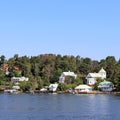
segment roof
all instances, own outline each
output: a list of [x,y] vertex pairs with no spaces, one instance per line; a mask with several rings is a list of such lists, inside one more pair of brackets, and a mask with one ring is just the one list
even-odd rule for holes
[[13,81],[17,81],[15,80],[20,81],[28,81],[30,79],[26,77],[12,77],[11,80]]
[[20,89],[20,86],[14,86],[11,88],[16,89]]
[[74,88],[76,89],[80,89],[89,88],[93,88],[87,85],[80,85],[76,87]]
[[99,85],[107,85],[108,84],[113,85],[113,83],[109,81],[104,80],[102,83],[101,81]]
[[56,83],[54,84],[50,84],[49,89],[49,91],[56,91],[58,86],[58,84]]
[[48,90],[45,88],[40,89],[41,92],[44,92]]
[[99,72],[99,73],[103,73],[106,72],[102,67],[100,71]]
[[51,84],[50,83],[49,88],[53,87],[56,88],[58,87],[58,84],[56,83],[55,84]]
[[69,72],[71,71],[67,72],[63,72],[64,75],[67,76],[75,76],[77,75],[73,72]]
[[100,77],[102,76],[98,73],[89,73],[87,77],[91,77],[96,78],[96,77]]

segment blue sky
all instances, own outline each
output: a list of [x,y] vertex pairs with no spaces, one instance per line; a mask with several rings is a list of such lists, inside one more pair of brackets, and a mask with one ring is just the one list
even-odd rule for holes
[[73,56],[79,55],[82,57],[88,57],[94,60],[99,60],[104,59],[108,56],[115,56],[118,60],[120,57],[120,6],[120,0],[1,0],[0,3],[0,55],[4,55],[8,58],[13,57],[15,53],[20,55],[19,56],[27,55],[28,56],[35,56],[41,54],[49,53],[65,55],[75,55]]

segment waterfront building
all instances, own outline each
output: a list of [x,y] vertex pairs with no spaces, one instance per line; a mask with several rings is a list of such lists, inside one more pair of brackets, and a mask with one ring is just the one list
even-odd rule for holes
[[12,77],[11,80],[11,82],[16,83],[18,83],[24,81],[28,81],[30,79],[26,77]]
[[80,85],[76,87],[75,88],[75,93],[86,92],[92,92],[92,87],[91,87],[87,85]]
[[100,82],[98,88],[102,91],[106,92],[109,91],[109,92],[113,90],[114,88],[114,84],[112,82],[104,80],[103,82]]
[[86,77],[88,86],[89,85],[93,85],[97,82],[97,78],[104,79],[106,78],[106,72],[102,67],[101,70],[97,73],[89,73]]
[[56,83],[54,84],[50,84],[49,87],[49,91],[51,92],[55,92],[57,90],[58,84]]
[[69,72],[63,72],[59,78],[59,83],[68,83],[68,81],[66,77],[74,77],[76,80],[77,76],[74,72],[67,71]]

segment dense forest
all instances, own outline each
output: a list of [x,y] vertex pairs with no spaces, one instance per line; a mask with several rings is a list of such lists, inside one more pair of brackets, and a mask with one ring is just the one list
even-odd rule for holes
[[[95,60],[93,60],[90,58],[83,58],[78,55],[79,56],[70,56],[66,55],[64,56],[52,54],[42,54],[37,56],[33,56],[29,57],[25,56],[19,57],[18,53],[17,55],[16,53],[13,57],[6,60],[6,57],[3,55],[0,56],[0,83],[1,87],[3,85],[9,84],[10,80],[10,78],[14,76],[17,77],[24,76],[29,78],[29,82],[26,84],[27,83],[22,83],[21,87],[25,87],[25,86],[29,88],[31,87],[37,89],[39,89],[52,83],[58,82],[60,76],[62,72],[68,71],[72,71],[76,73],[78,75],[77,79],[77,83],[85,83],[85,79],[86,75],[90,72],[98,72],[102,67],[106,70],[107,74],[107,80],[113,82],[117,90],[120,90],[120,60],[117,61],[114,56],[109,56],[99,61]],[[6,74],[6,68],[9,72],[9,74]]]

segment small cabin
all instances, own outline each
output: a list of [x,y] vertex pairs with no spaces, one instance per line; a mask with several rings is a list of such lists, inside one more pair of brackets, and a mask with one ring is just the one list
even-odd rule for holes
[[104,80],[103,82],[99,83],[99,86],[98,87],[101,91],[108,92],[112,91],[114,88],[114,84],[112,82]]
[[87,85],[80,85],[76,87],[75,88],[75,93],[86,92],[92,92],[92,87],[91,87]]
[[55,92],[57,90],[58,86],[58,84],[56,83],[54,84],[50,84],[49,87],[49,91],[51,92]]

